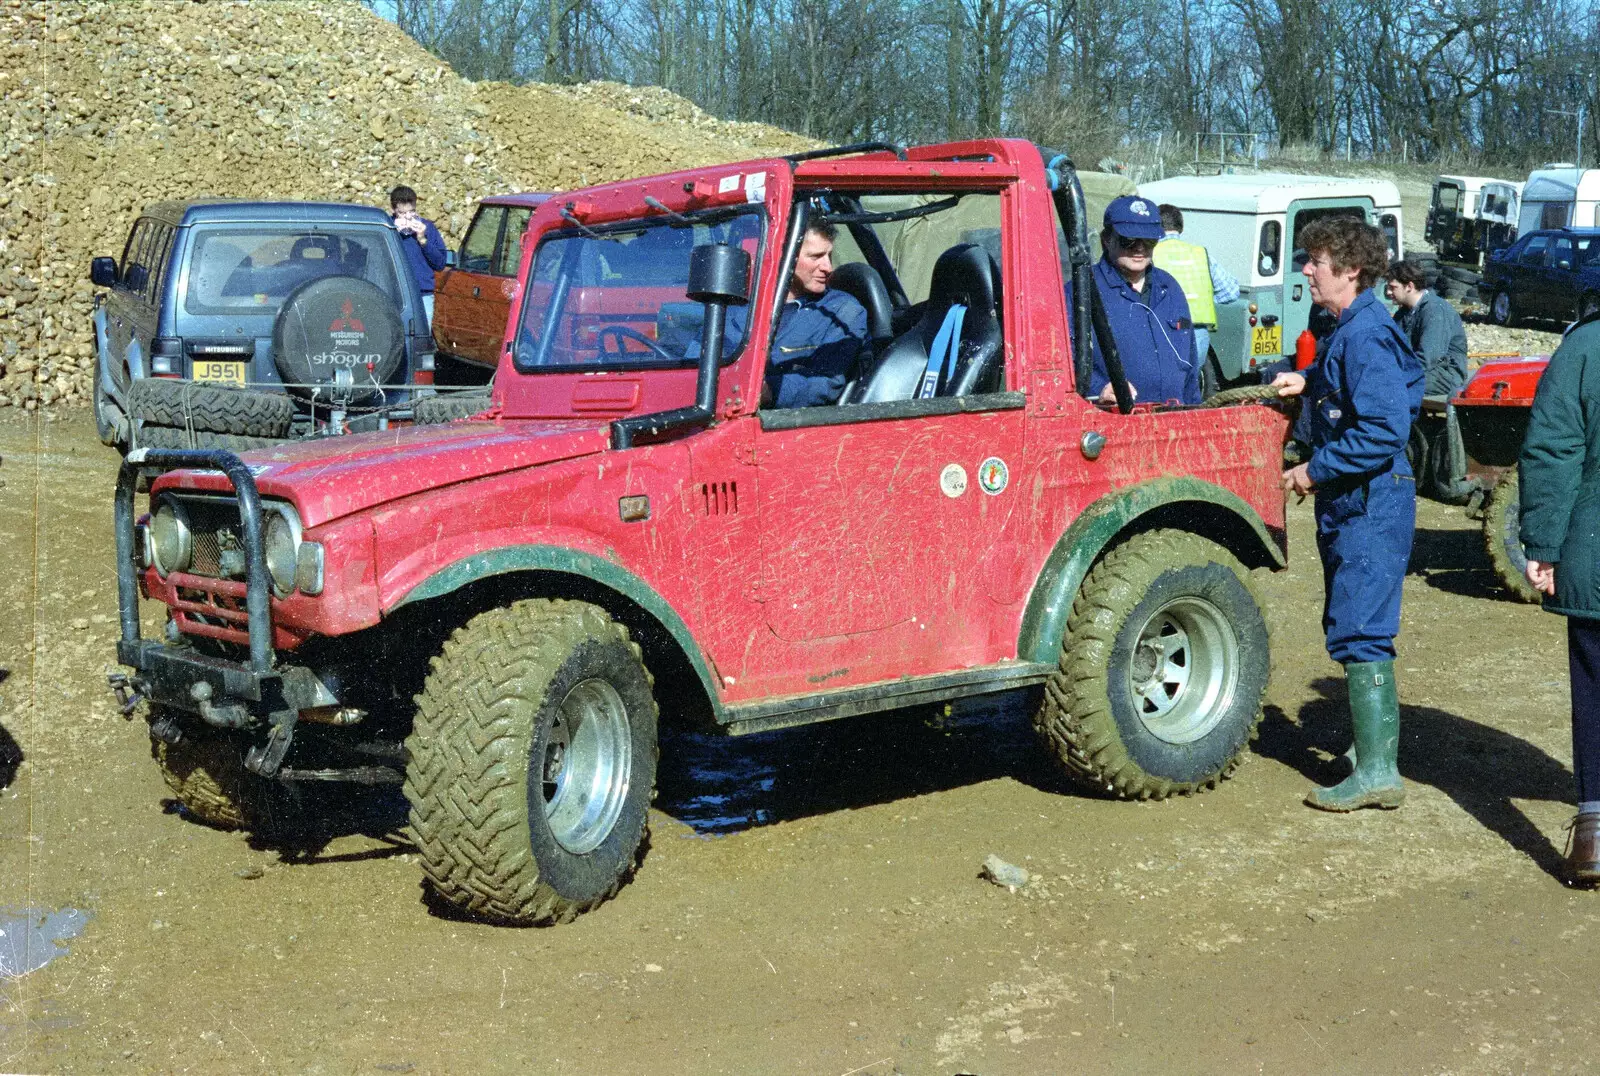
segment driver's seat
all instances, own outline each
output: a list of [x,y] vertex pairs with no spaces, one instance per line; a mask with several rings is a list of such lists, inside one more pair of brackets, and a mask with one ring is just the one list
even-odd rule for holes
[[919,321],[885,348],[876,360],[871,371],[841,402],[851,404],[914,399],[927,368],[932,348],[954,305],[965,306],[957,349],[957,359],[953,376],[940,371],[936,396],[960,396],[994,390],[1003,357],[1003,341],[1000,314],[999,266],[984,248],[975,244],[962,244],[947,249],[935,263],[928,300]]

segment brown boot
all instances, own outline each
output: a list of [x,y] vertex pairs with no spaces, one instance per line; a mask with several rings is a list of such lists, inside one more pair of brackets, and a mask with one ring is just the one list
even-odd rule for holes
[[1600,882],[1600,814],[1587,813],[1576,815],[1568,825],[1569,835],[1563,870],[1567,880],[1572,885],[1592,886]]

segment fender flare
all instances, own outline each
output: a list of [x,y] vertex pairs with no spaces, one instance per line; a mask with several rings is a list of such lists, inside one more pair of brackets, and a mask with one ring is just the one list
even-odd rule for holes
[[442,597],[471,583],[497,575],[528,571],[562,574],[594,582],[626,599],[653,617],[672,638],[699,679],[718,723],[722,723],[724,709],[716,678],[687,625],[671,605],[639,577],[613,560],[570,548],[546,545],[526,544],[486,550],[467,556],[425,578],[385,610],[385,615],[415,602]]
[[1246,526],[1240,528],[1258,563],[1278,569],[1286,566],[1286,536],[1275,536],[1249,504],[1230,490],[1193,477],[1162,477],[1114,490],[1092,503],[1074,519],[1052,548],[1028,598],[1019,633],[1018,660],[1056,664],[1074,599],[1081,583],[1109,544],[1141,517],[1160,509],[1187,503],[1205,505],[1224,510]]

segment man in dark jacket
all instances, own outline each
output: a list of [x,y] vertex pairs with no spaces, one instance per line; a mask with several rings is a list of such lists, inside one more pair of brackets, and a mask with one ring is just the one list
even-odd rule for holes
[[1421,269],[1413,262],[1398,259],[1389,266],[1385,295],[1398,305],[1394,316],[1423,365],[1425,373],[1425,395],[1440,397],[1447,400],[1460,391],[1468,376],[1468,345],[1462,317],[1447,301],[1426,287]]
[[1568,616],[1568,644],[1573,736],[1573,762],[1578,804],[1565,861],[1568,881],[1588,886],[1600,882],[1600,317],[1592,316],[1570,330],[1540,379],[1519,461],[1521,539],[1527,554],[1527,577],[1545,596],[1544,609]]
[[390,191],[392,217],[408,264],[422,294],[423,306],[431,326],[434,309],[435,272],[445,268],[447,259],[445,243],[433,222],[417,214],[417,194],[410,186],[400,185]]
[[1273,382],[1284,396],[1300,394],[1308,410],[1311,459],[1283,473],[1284,490],[1300,495],[1315,492],[1318,547],[1324,570],[1325,601],[1323,622],[1328,653],[1345,668],[1354,735],[1354,773],[1335,787],[1313,789],[1305,802],[1319,809],[1344,812],[1366,807],[1395,808],[1406,794],[1397,767],[1399,712],[1394,670],[1402,588],[1415,528],[1415,481],[1405,451],[1422,399],[1423,369],[1373,289],[1389,264],[1383,234],[1357,217],[1333,217],[1312,222],[1297,238],[1309,255],[1304,268],[1312,301],[1337,316],[1337,324],[1306,373],[1281,373]]

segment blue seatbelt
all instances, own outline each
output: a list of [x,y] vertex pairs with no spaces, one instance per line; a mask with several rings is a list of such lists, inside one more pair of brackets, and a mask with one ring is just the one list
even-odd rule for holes
[[946,384],[953,380],[966,308],[963,304],[952,304],[932,343],[926,369],[917,395],[919,399],[932,398],[936,393],[940,377],[940,367],[944,367]]

